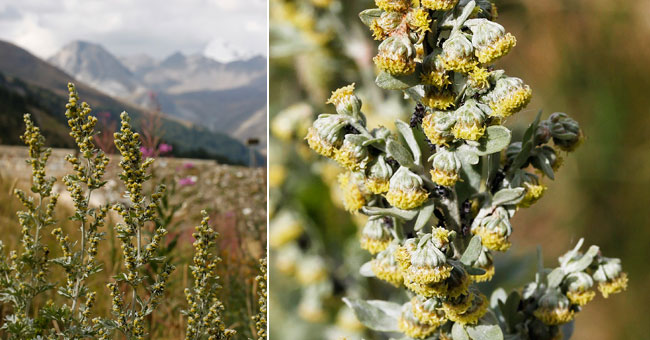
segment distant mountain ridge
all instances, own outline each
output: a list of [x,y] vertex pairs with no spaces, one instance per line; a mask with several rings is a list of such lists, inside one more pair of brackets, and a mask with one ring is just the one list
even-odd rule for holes
[[[147,108],[159,104],[165,113],[206,127],[211,130],[227,133],[233,137],[243,141],[249,138],[257,138],[263,141],[264,149],[266,144],[266,115],[259,115],[260,110],[266,112],[266,58],[260,56],[224,63],[199,54],[189,55],[177,52],[160,61],[143,54],[117,58],[100,45],[88,42],[76,41],[65,46],[56,54],[47,60],[53,65],[93,86],[130,103]],[[152,102],[150,93],[156,93],[159,103]]]
[[[93,107],[94,112],[108,112],[114,120],[122,110],[130,113],[133,123],[137,126],[142,116],[142,108],[115,99],[91,87],[17,46],[0,40],[0,142],[12,144],[20,143],[17,138],[22,128],[22,115],[26,112],[33,113],[38,122],[47,132],[48,142],[57,146],[71,146],[68,134],[64,113],[68,95],[67,90],[67,82],[75,82],[81,98]],[[216,158],[225,161],[246,164],[248,159],[248,150],[242,143],[224,134],[210,131],[201,125],[193,125],[175,118],[163,118],[163,128],[165,132],[165,140],[175,146],[179,154],[192,155],[199,155]]]

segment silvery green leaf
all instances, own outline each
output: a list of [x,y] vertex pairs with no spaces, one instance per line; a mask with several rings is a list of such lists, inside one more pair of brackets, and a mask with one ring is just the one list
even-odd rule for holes
[[597,255],[599,251],[599,246],[592,245],[588,250],[579,260],[569,262],[565,267],[564,265],[564,270],[568,273],[570,273],[582,271],[589,267],[593,262],[594,259]]
[[433,214],[435,207],[434,203],[432,202],[430,203],[425,205],[421,207],[417,218],[414,227],[414,231],[418,231],[425,227],[428,222]]
[[476,147],[466,144],[464,144],[457,148],[456,153],[457,157],[461,160],[461,162],[469,164],[474,165],[478,163],[480,159],[477,153]]
[[370,27],[372,24],[373,20],[379,19],[381,15],[383,12],[381,9],[377,8],[373,8],[369,9],[366,9],[359,13],[359,16],[361,20],[366,26]]
[[363,276],[366,277],[375,277],[374,271],[372,270],[372,266],[370,261],[365,263],[360,267],[359,273]]
[[490,297],[490,306],[492,309],[496,309],[499,305],[498,303],[500,300],[503,304],[504,303],[506,302],[508,297],[506,291],[502,288],[500,287],[493,291],[493,292]]
[[503,340],[503,334],[500,327],[497,325],[477,325],[475,326],[467,326],[466,330],[470,337],[474,340]]
[[419,85],[410,88],[404,91],[404,92],[408,97],[417,102],[421,102],[425,94],[424,93],[424,87],[423,85]]
[[541,116],[542,111],[540,110],[536,116],[535,120],[532,122],[526,130],[523,137],[522,142],[524,144],[529,141],[533,142],[534,135],[540,122]]
[[386,151],[390,157],[394,158],[400,165],[405,167],[410,168],[414,165],[414,161],[413,156],[408,149],[407,149],[399,142],[392,139],[388,139],[386,147]]
[[457,182],[456,187],[457,192],[459,201],[461,202],[480,191],[480,186],[482,177],[480,165],[473,165],[464,161],[463,159],[460,159],[462,165],[461,167],[460,174],[462,181]]
[[564,337],[563,336],[563,340],[568,340],[571,338],[574,331],[574,321],[571,321],[571,322],[564,324],[561,326],[561,330]]
[[526,317],[522,313],[518,311],[519,305],[521,301],[521,295],[516,291],[512,291],[508,296],[504,303],[499,303],[502,314],[505,318],[508,329],[513,330],[515,329],[516,325],[523,321]]
[[368,139],[362,143],[363,146],[367,146],[373,144],[381,144],[386,142],[387,141],[383,138],[375,138],[371,139]]
[[374,216],[379,215],[396,217],[405,220],[411,220],[417,216],[419,210],[404,210],[394,207],[389,208],[369,207],[362,207],[362,212],[369,216]]
[[454,340],[469,340],[469,337],[462,324],[458,323],[454,323],[451,330],[452,338]]
[[526,188],[515,188],[513,189],[503,189],[496,192],[492,199],[492,206],[506,205],[510,205],[519,203],[525,195]]
[[395,124],[400,134],[402,135],[410,149],[412,154],[414,157],[414,163],[421,166],[421,150],[416,140],[413,132],[410,126],[404,122],[400,120],[396,120]]
[[470,265],[478,259],[482,251],[482,245],[480,236],[476,235],[473,236],[468,245],[460,260],[464,265]]
[[555,268],[548,276],[547,278],[549,287],[554,288],[555,288],[559,287],[562,281],[566,274],[564,270],[560,267],[559,268]]
[[401,314],[401,305],[390,302],[378,300],[371,300],[367,301],[356,299],[343,298],[343,300],[354,312],[358,320],[365,326],[376,331],[387,332],[399,332],[398,321]]
[[482,156],[491,154],[499,152],[504,149],[508,146],[511,140],[511,131],[505,127],[498,125],[487,127],[484,135],[479,141],[480,145],[477,149],[477,154]]
[[461,29],[464,23],[470,16],[473,12],[476,6],[476,2],[472,0],[464,7],[462,12],[461,15],[457,18],[455,23],[454,24],[454,29]]
[[418,85],[420,82],[419,76],[421,67],[419,65],[416,67],[416,71],[408,75],[399,76],[395,76],[388,73],[389,72],[382,71],[379,73],[375,81],[378,86],[384,89],[391,90],[405,90],[411,87]]
[[369,138],[363,135],[359,134],[347,134],[346,133],[345,138],[356,144],[362,144],[370,140]]
[[453,80],[452,82],[452,86],[455,94],[456,93],[462,93],[463,89],[466,85],[467,81],[467,77],[458,72],[454,72]]
[[475,267],[468,266],[464,266],[465,271],[470,275],[482,275],[486,273],[486,272],[484,269]]
[[551,179],[554,179],[554,171],[551,164],[550,160],[543,154],[539,153],[533,158],[532,162],[534,166],[539,169],[547,176]]
[[514,159],[510,169],[513,171],[518,169],[522,167],[526,162],[530,154],[533,147],[533,143],[531,141],[527,141],[529,142],[524,143],[521,149],[521,150]]

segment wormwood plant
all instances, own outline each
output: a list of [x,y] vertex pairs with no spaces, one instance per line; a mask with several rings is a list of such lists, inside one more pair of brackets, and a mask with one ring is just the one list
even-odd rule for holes
[[[167,232],[165,228],[172,219],[161,214],[167,207],[164,185],[157,185],[150,196],[145,193],[143,186],[150,178],[148,171],[154,159],[144,159],[140,150],[140,135],[132,130],[127,112],[121,114],[121,130],[114,134],[116,148],[120,154],[121,179],[126,189],[123,202],[111,202],[95,207],[90,206],[92,193],[106,184],[103,178],[110,159],[94,144],[96,119],[87,103],[80,103],[75,87],[69,83],[69,99],[65,114],[79,153],[64,158],[72,165],[73,173],[62,178],[74,206],[74,214],[68,218],[79,227],[79,235],[68,235],[59,227],[47,229],[60,223],[53,216],[58,197],[53,191],[54,177],[46,177],[45,167],[52,150],[44,147],[45,139],[28,114],[24,116],[26,130],[22,138],[30,150],[28,162],[32,167],[32,196],[20,190],[14,191],[26,210],[18,212],[21,234],[20,249],[5,256],[4,246],[0,241],[0,251],[3,255],[0,265],[0,307],[8,307],[10,314],[1,322],[0,337],[11,339],[145,339],[152,326],[147,319],[164,300],[168,281],[174,268],[167,255],[159,252]],[[196,239],[192,274],[195,280],[194,285],[187,293],[189,305],[187,339],[229,339],[236,332],[226,328],[221,320],[221,311],[225,308],[217,297],[218,279],[215,273],[219,258],[210,252],[217,234],[207,225],[207,215],[203,211],[204,219],[194,235]],[[89,278],[104,269],[97,257],[99,244],[104,238],[109,212],[112,208],[122,219],[112,227],[121,244],[122,256],[121,267],[106,286],[112,299],[110,317],[102,317],[105,313],[93,311],[97,295],[103,293],[101,288],[89,286]],[[47,230],[59,243],[61,256],[53,259],[44,239]],[[50,274],[51,264],[59,265],[65,273],[65,282],[55,282]]]
[[489,1],[427,0],[376,0],[377,7],[360,12],[360,17],[380,43],[378,53],[373,59],[380,72],[375,81],[380,88],[400,91],[417,103],[410,124],[396,120],[397,137],[384,127],[368,129],[353,84],[334,91],[328,102],[335,105],[337,114],[321,114],[309,130],[306,139],[313,150],[336,161],[348,171],[339,177],[347,209],[370,217],[361,234],[360,244],[375,257],[360,268],[361,274],[388,282],[406,293],[408,301],[393,301],[344,299],[364,325],[378,331],[403,334],[403,339],[493,340],[498,339],[558,339],[570,337],[575,314],[595,296],[595,283],[604,297],[625,290],[628,281],[619,260],[602,256],[597,245],[581,251],[583,240],[560,258],[558,268],[548,269],[540,262],[535,281],[507,295],[503,289],[495,290],[490,300],[478,289],[477,282],[490,281],[494,274],[493,255],[509,249],[512,230],[510,220],[519,209],[528,208],[541,198],[546,189],[544,180],[553,179],[565,156],[582,142],[583,134],[577,122],[564,113],[555,113],[542,121],[540,112],[519,141],[511,141],[511,131],[503,125],[508,117],[523,109],[531,99],[531,89],[521,79],[509,76],[491,65],[515,46],[516,39],[495,21],[496,9]]

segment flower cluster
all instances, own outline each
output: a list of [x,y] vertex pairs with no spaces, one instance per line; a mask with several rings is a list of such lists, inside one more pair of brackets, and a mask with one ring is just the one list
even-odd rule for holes
[[[361,11],[361,20],[370,27],[375,38],[382,41],[373,60],[380,71],[376,81],[381,88],[401,91],[418,104],[410,124],[396,120],[397,136],[384,127],[369,129],[353,84],[334,91],[328,102],[335,106],[336,114],[322,114],[313,122],[305,139],[312,150],[339,163],[347,172],[339,177],[346,209],[370,216],[360,236],[361,246],[375,257],[360,269],[362,274],[375,277],[407,290],[411,300],[401,305],[390,302],[372,304],[364,301],[346,300],[369,328],[402,332],[409,338],[451,338],[451,332],[471,334],[488,325],[493,333],[512,332],[526,338],[524,326],[505,330],[488,313],[489,301],[476,287],[475,282],[490,281],[495,272],[493,261],[494,253],[508,251],[513,230],[511,220],[518,209],[529,207],[539,200],[546,190],[543,179],[554,179],[565,153],[574,151],[584,138],[578,123],[563,113],[555,113],[543,121],[540,113],[518,142],[511,142],[512,132],[503,125],[508,118],[523,109],[530,102],[531,90],[520,78],[506,76],[504,70],[495,70],[491,64],[509,52],[515,46],[515,38],[492,20],[496,13],[490,1],[426,1],[376,0],[377,8]],[[585,263],[576,254],[564,256],[561,279],[554,276],[554,290],[540,289],[554,296],[523,294],[535,301],[535,311],[529,314],[549,336],[539,339],[551,339],[558,325],[570,321],[575,311],[592,297],[587,280],[598,280],[604,296],[624,289],[627,281],[617,260],[595,257],[577,271],[574,263]],[[391,310],[402,310],[392,328],[366,315],[395,315]]]
[[48,280],[47,275],[50,269],[50,251],[43,241],[43,233],[45,229],[55,224],[54,211],[59,196],[53,193],[52,189],[56,178],[46,176],[45,168],[51,152],[51,148],[45,148],[45,140],[39,128],[35,126],[30,115],[25,113],[24,120],[27,129],[20,139],[28,146],[29,156],[26,162],[32,166],[32,183],[31,190],[34,196],[16,188],[14,192],[26,210],[17,212],[18,218],[21,228],[20,251],[11,251],[7,256],[0,242],[0,252],[5,260],[1,261],[0,271],[3,275],[0,279],[0,302],[10,304],[13,313],[6,317],[0,330],[4,330],[18,338],[35,338],[44,332],[33,324],[46,323],[48,318],[40,315],[34,305],[37,297],[52,289],[53,285]]
[[226,328],[220,314],[224,308],[216,293],[220,286],[218,282],[219,278],[216,273],[216,267],[221,259],[211,253],[218,235],[209,225],[209,217],[206,211],[202,211],[203,219],[200,225],[196,227],[196,231],[193,235],[195,239],[193,244],[195,251],[193,259],[193,264],[190,268],[194,282],[193,288],[186,288],[185,293],[189,309],[185,311],[188,318],[186,333],[186,339],[205,339],[216,340],[229,339],[237,333],[233,330]]
[[[128,114],[124,111],[121,115],[121,130],[114,134],[115,145],[121,156],[120,166],[122,170],[120,177],[126,186],[125,197],[129,199],[128,204],[119,203],[112,207],[123,219],[123,223],[117,223],[115,227],[117,237],[121,243],[125,271],[116,276],[117,282],[111,282],[107,286],[111,291],[113,301],[112,314],[115,320],[98,320],[103,326],[103,335],[106,339],[116,330],[136,339],[143,339],[146,334],[145,317],[153,312],[156,307],[161,301],[169,275],[174,270],[174,266],[166,262],[164,257],[157,257],[157,251],[168,231],[157,223],[157,214],[165,189],[165,185],[159,185],[148,199],[143,190],[143,184],[151,177],[146,173],[154,159],[144,159],[140,150],[140,136],[132,130]],[[153,223],[154,229],[148,244],[144,236],[144,230],[146,223]],[[119,282],[124,282],[131,293],[130,305],[125,304],[125,291],[120,290]],[[163,267],[156,266],[157,278],[150,277],[152,270],[147,270],[148,265],[155,262],[165,262]],[[145,300],[139,291],[145,289],[148,296]],[[146,281],[153,282],[147,285]]]
[[267,271],[267,261],[266,257],[260,260],[260,275],[256,276],[257,286],[257,290],[259,298],[258,301],[258,314],[252,317],[253,321],[255,321],[255,325],[257,334],[257,340],[263,340],[267,339],[267,278],[268,280]]

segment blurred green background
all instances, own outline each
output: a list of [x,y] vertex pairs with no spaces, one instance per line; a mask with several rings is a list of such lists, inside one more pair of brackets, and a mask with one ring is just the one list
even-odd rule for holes
[[[541,244],[548,267],[555,266],[554,260],[583,236],[589,244],[598,244],[605,256],[621,258],[630,278],[628,291],[605,300],[599,296],[577,316],[574,340],[624,339],[650,339],[650,293],[647,288],[650,235],[650,96],[650,1],[562,0],[495,1],[499,11],[498,22],[518,38],[517,48],[496,64],[510,75],[521,78],[533,88],[533,99],[526,109],[509,120],[507,125],[520,133],[541,108],[546,115],[557,111],[566,112],[580,122],[587,138],[584,144],[567,158],[555,182],[547,181],[549,189],[542,200],[532,208],[520,211],[513,221],[513,254],[526,258]],[[371,60],[377,45],[355,16],[361,9],[374,7],[372,1],[288,1],[272,0],[271,5],[271,28],[270,111],[272,123],[288,107],[297,103],[307,104],[311,114],[334,111],[323,104],[331,90],[355,81],[364,102],[364,112],[370,113],[371,126],[400,117],[406,119],[412,110],[412,104],[400,105],[399,96],[381,91],[373,85],[374,70]],[[353,258],[356,227],[347,213],[333,205],[326,183],[332,181],[327,165],[304,149],[299,132],[291,138],[271,138],[271,178],[281,172],[287,176],[271,192],[271,209],[280,210],[288,206],[300,210],[306,221],[309,237],[301,237],[298,243],[305,252],[315,252],[327,261],[334,285],[347,282],[325,303],[340,307],[340,296],[373,291],[373,283],[355,281],[359,277],[347,275],[344,257]],[[291,305],[298,303],[299,287],[271,267],[271,309],[279,312],[271,316],[272,329],[290,315]],[[317,250],[304,244],[315,237],[321,245]],[[500,254],[496,259],[503,262],[511,258]],[[354,283],[363,288],[350,292]],[[297,131],[305,127],[294,122]],[[307,13],[307,19],[300,17],[300,13]],[[335,323],[335,316],[330,315],[330,322]]]

